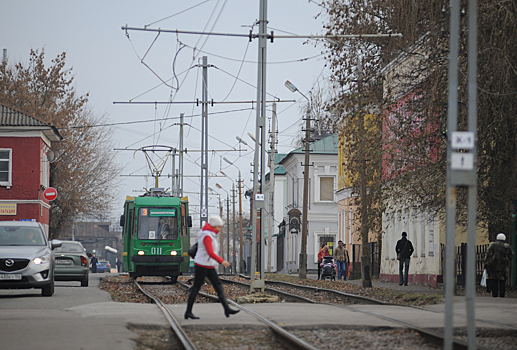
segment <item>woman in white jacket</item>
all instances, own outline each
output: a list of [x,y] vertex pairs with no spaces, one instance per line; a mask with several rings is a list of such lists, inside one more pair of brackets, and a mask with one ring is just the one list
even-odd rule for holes
[[222,219],[218,216],[211,216],[203,228],[198,239],[198,249],[194,259],[195,267],[195,273],[194,284],[190,289],[188,300],[187,309],[184,316],[185,319],[200,319],[192,313],[193,305],[200,289],[203,284],[206,276],[209,279],[218,295],[220,301],[223,306],[226,318],[241,311],[231,309],[228,304],[222,284],[215,269],[215,267],[222,263],[227,269],[231,264],[219,256],[219,244],[216,238],[223,225]]

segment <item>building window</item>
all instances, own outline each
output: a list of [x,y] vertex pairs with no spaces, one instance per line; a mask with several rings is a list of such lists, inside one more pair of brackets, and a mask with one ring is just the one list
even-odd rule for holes
[[9,187],[12,186],[12,149],[0,149],[0,186],[5,186]]
[[333,201],[334,199],[334,177],[320,177],[320,201]]

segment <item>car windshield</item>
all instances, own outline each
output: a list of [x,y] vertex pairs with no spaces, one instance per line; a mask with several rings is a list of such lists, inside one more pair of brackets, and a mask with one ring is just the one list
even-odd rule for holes
[[84,250],[82,246],[80,244],[74,243],[63,242],[61,247],[55,248],[55,252],[60,253],[79,253],[79,254],[84,252]]
[[140,239],[163,240],[174,240],[178,239],[178,221],[176,215],[176,208],[139,208],[138,225],[138,233],[137,238]]
[[0,246],[42,246],[47,245],[41,229],[37,227],[19,226],[0,226]]

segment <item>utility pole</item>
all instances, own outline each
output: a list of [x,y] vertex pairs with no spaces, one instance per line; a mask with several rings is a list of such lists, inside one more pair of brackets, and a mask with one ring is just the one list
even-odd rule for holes
[[[367,192],[366,179],[366,156],[364,151],[365,147],[359,147],[360,167],[359,171],[360,181],[361,219],[361,229],[362,247],[361,266],[362,288],[372,288],[371,274],[370,269],[371,268],[370,257],[368,253],[368,235],[369,231],[368,222]],[[364,142],[366,113],[362,110],[362,63],[359,55],[357,64],[358,78],[359,100],[359,118],[361,118],[360,133],[360,143]]]
[[[221,229],[220,234],[220,242],[221,252],[221,256],[224,257],[224,231],[225,230]],[[223,215],[223,207],[220,196],[219,194],[219,201],[220,215],[219,215],[222,219]],[[223,271],[223,267],[220,263],[219,265],[219,272],[222,273]]]
[[236,226],[235,213],[236,195],[235,191],[236,192],[235,186],[234,184],[232,190],[233,210],[233,241],[232,262],[232,274],[236,274],[237,265],[236,264]]
[[240,273],[245,273],[244,268],[243,261],[244,263],[243,254],[243,243],[244,245],[243,236],[243,232],[242,211],[242,198],[241,181],[242,183],[240,169],[239,171],[239,181],[238,179],[239,187],[239,212],[240,230],[240,234],[239,255],[239,262],[240,270],[239,268]]
[[270,176],[269,211],[269,219],[268,252],[268,272],[271,272],[271,263],[272,239],[274,227],[274,199],[275,177],[275,157],[276,135],[276,103],[273,103],[272,123],[271,132],[270,162]]
[[183,169],[183,155],[184,149],[183,151],[184,144],[183,146],[184,130],[184,113],[180,113],[180,138],[179,143],[180,147],[179,154],[179,170],[178,193],[180,198],[184,197],[183,196],[183,188],[184,190],[183,183],[184,176]]
[[227,193],[227,226],[226,224],[227,230],[227,235],[226,239],[227,243],[227,261],[230,262],[230,204],[229,193]]
[[308,104],[306,116],[305,137],[305,148],[304,171],[304,182],[302,224],[302,233],[301,250],[299,256],[300,261],[299,264],[299,277],[303,279],[307,279],[307,247],[308,225],[308,209],[309,175],[310,145],[310,112],[311,108],[309,99],[308,100]]
[[[254,155],[254,179],[253,194],[252,225],[252,253],[250,270],[251,276],[250,288],[251,292],[259,288],[264,292],[265,285],[263,257],[264,247],[263,225],[261,221],[259,230],[257,231],[258,219],[258,210],[264,209],[264,197],[263,193],[265,164],[264,165],[265,138],[264,131],[265,125],[266,77],[266,61],[267,57],[266,53],[267,43],[267,0],[260,0],[259,34],[258,65],[257,101],[255,150]],[[260,280],[255,280],[256,260],[259,261]],[[257,236],[258,234],[261,253],[257,260]],[[259,172],[259,163],[260,165],[260,175]]]
[[208,221],[208,64],[207,56],[203,56],[202,59],[203,74],[202,85],[202,121],[201,144],[201,175],[200,198],[200,227],[203,227],[203,221]]

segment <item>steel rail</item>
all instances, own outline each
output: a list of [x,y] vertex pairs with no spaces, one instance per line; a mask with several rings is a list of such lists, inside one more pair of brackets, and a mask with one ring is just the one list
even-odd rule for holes
[[[272,281],[266,280],[265,283],[268,284],[273,284],[290,286],[296,288],[311,290],[318,292],[322,291],[325,292],[356,300],[364,304],[385,305],[390,305],[389,303],[371,298],[342,292],[340,291],[329,289],[310,286],[300,285],[294,283],[278,281]],[[238,275],[241,277],[247,279],[251,279],[247,276],[243,275]]]
[[[298,300],[303,302],[310,303],[315,303],[315,301],[311,299],[286,292],[271,288],[266,287],[264,291],[267,291],[285,298]],[[249,288],[249,284],[243,282],[237,281],[228,280],[221,278],[220,279],[223,283],[232,284],[236,284],[244,287]]]
[[[274,332],[292,345],[294,345],[297,349],[308,350],[318,350],[318,349],[292,334],[281,327],[280,327],[263,316],[237,303],[232,300],[228,299],[229,303],[245,312],[254,316],[261,321],[267,325]],[[218,297],[210,294],[199,291],[199,295],[215,301],[219,301]],[[191,287],[183,282],[179,281],[178,282],[179,285],[186,289]]]
[[[444,336],[439,334],[410,324],[406,322],[395,319],[385,316],[362,310],[357,309],[351,306],[328,303],[322,303],[309,299],[311,303],[318,303],[336,306],[369,315],[375,317],[383,319],[390,322],[394,322],[402,325],[417,332],[430,341],[438,345],[443,346]],[[396,306],[413,307],[413,306],[393,304],[387,303],[370,298],[363,297],[326,289],[309,286],[298,285],[293,283],[276,281],[266,281],[266,284],[269,283],[283,284],[302,289],[321,290],[333,293],[348,296],[359,299],[365,298],[369,301],[375,301],[375,304],[380,304]],[[453,350],[468,350],[468,344],[462,341],[453,338]],[[440,311],[428,310],[424,308],[414,307],[422,310],[440,313]],[[481,350],[488,350],[488,348],[478,345],[477,348]],[[238,275],[241,277],[248,279],[250,278],[244,275]]]
[[167,309],[160,299],[145,291],[139,284],[135,278],[134,283],[142,293],[151,298],[164,314],[170,325],[173,330],[183,345],[186,350],[197,350],[193,344],[183,330],[169,309]]

